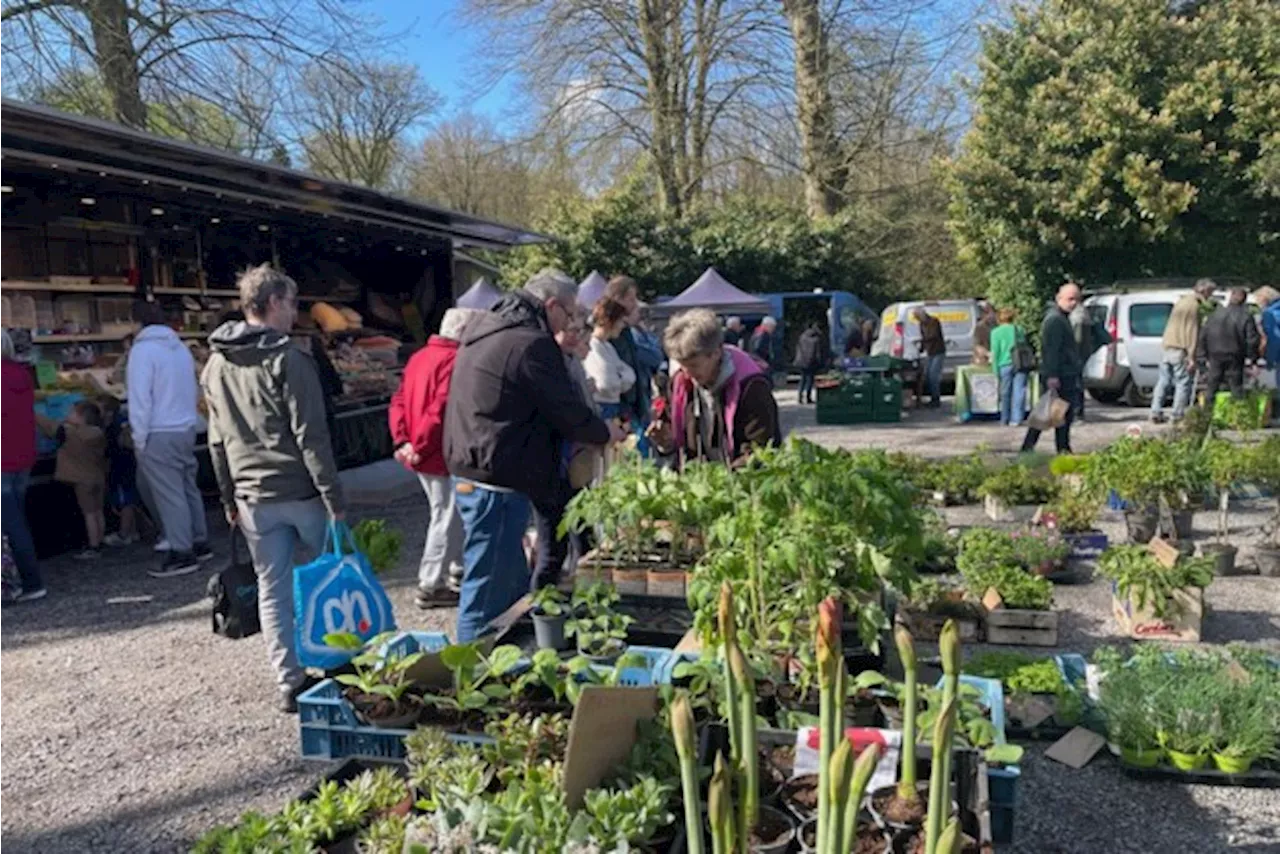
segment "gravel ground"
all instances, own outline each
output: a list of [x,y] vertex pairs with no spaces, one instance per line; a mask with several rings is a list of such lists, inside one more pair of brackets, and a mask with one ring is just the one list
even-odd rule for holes
[[[0,688],[4,717],[0,795],[3,800],[2,838],[12,853],[181,852],[204,830],[247,809],[273,810],[312,782],[323,766],[299,760],[296,718],[275,712],[273,687],[261,639],[231,642],[211,634],[204,591],[207,574],[158,581],[144,575],[154,556],[140,545],[86,565],[63,558],[45,563],[50,597],[43,602],[5,608],[0,626]],[[1130,781],[1105,754],[1078,772],[1042,758],[1043,745],[1029,745],[1022,771],[1014,851],[1033,853],[1280,851],[1280,792]],[[833,446],[901,448],[927,454],[961,453],[983,445],[995,451],[1014,451],[1022,436],[990,424],[957,425],[937,413],[918,413],[901,425],[815,427],[811,408],[796,407],[794,392],[781,391],[784,422],[796,433]],[[1280,650],[1280,580],[1243,577],[1217,580],[1208,590],[1207,642],[1245,641]],[[405,534],[404,559],[385,581],[401,621],[407,627],[449,630],[452,611],[424,615],[412,605],[414,571],[424,532],[425,502],[413,497],[370,511],[395,523]],[[1057,589],[1057,605],[1064,611],[1061,648],[1085,652],[1115,642],[1106,586],[1094,583]],[[1078,451],[1104,444],[1135,420],[1131,409],[1090,406],[1090,421],[1075,433]],[[1253,506],[1236,514],[1244,559],[1263,508]],[[975,524],[981,516],[970,507],[948,511],[953,524]],[[1197,531],[1212,530],[1212,515],[1197,516]],[[1103,521],[1113,537],[1121,531],[1117,516]],[[147,601],[110,601],[147,596]]]

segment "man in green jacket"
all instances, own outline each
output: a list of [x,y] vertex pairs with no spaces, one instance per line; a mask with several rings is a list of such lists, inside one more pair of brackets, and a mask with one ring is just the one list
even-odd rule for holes
[[[1058,290],[1054,304],[1047,312],[1041,328],[1041,377],[1045,387],[1070,404],[1064,423],[1055,429],[1055,442],[1057,453],[1071,454],[1070,431],[1073,420],[1082,403],[1083,388],[1081,380],[1082,366],[1079,351],[1070,321],[1071,313],[1081,301],[1081,289],[1073,283],[1066,283]],[[1033,427],[1028,429],[1021,450],[1027,452],[1035,449],[1042,431]]]
[[294,607],[292,587],[295,548],[302,542],[313,556],[323,550],[329,519],[343,519],[343,501],[326,420],[323,389],[313,357],[293,344],[289,334],[297,315],[297,286],[291,278],[265,264],[245,272],[237,283],[246,320],[225,322],[210,337],[212,353],[201,378],[208,410],[208,446],[226,517],[245,534],[258,579],[261,624],[278,682],[281,712],[296,713],[296,696],[308,686],[294,648]]

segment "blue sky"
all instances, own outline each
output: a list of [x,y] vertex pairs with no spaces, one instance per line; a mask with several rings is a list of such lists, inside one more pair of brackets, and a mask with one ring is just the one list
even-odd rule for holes
[[426,81],[446,98],[445,115],[469,108],[475,112],[487,115],[501,126],[504,110],[510,105],[511,87],[507,81],[477,98],[473,90],[480,78],[476,56],[482,55],[483,47],[478,33],[460,26],[457,11],[465,0],[375,0],[366,7],[369,12],[382,20],[388,33],[405,34],[392,51],[398,59],[418,65]]

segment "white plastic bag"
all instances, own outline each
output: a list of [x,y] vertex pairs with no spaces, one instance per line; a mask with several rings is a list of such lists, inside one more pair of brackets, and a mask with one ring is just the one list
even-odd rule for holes
[[1028,423],[1031,428],[1044,431],[1058,427],[1065,423],[1070,404],[1060,397],[1054,389],[1049,389],[1039,398],[1028,419]]

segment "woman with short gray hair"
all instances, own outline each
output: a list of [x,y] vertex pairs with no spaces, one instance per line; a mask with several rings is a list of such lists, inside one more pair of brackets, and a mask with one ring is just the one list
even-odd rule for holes
[[705,309],[695,309],[676,315],[665,330],[664,343],[669,358],[680,366],[671,376],[669,417],[653,422],[647,434],[659,454],[676,456],[678,466],[692,459],[737,464],[756,447],[777,444],[782,436],[770,378],[753,357],[737,347],[723,343],[723,332],[715,314]]
[[0,345],[0,371],[3,381],[0,425],[2,429],[2,507],[0,513],[4,535],[21,579],[21,590],[15,591],[5,590],[6,600],[11,591],[15,601],[35,601],[48,595],[39,571],[35,548],[26,517],[25,501],[33,467],[37,458],[34,400],[35,385],[30,367],[17,361],[15,347],[8,331],[4,331]]

